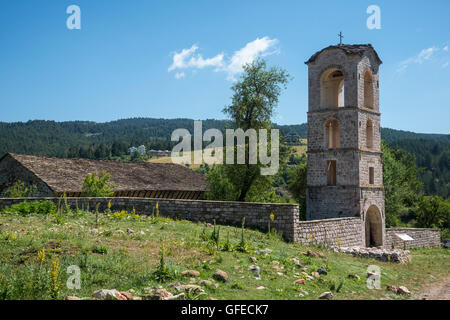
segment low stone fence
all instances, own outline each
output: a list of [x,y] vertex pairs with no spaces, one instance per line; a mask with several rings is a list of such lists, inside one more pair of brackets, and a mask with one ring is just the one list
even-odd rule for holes
[[362,226],[361,219],[357,217],[349,217],[347,218],[337,218],[321,220],[300,221],[296,223],[295,232],[295,241],[304,244],[319,244],[326,245],[331,247],[336,246],[362,246]]
[[[104,211],[107,207],[108,200],[111,202],[111,211],[117,211],[126,210],[130,213],[134,208],[137,214],[146,215],[151,215],[155,210],[156,203],[158,203],[159,213],[162,216],[193,221],[199,221],[211,223],[215,220],[218,224],[222,224],[240,226],[245,216],[245,226],[262,230],[267,230],[270,219],[270,214],[273,213],[275,218],[271,225],[275,229],[282,233],[284,238],[289,241],[295,241],[295,235],[294,229],[299,219],[299,205],[287,204],[253,203],[216,201],[194,200],[156,199],[142,198],[112,197],[114,198],[66,198],[67,203],[73,208],[88,209],[94,211],[97,204],[99,204],[99,210]],[[30,201],[35,200],[50,200],[56,204],[64,202],[59,198],[39,198],[17,199],[0,198],[0,209],[6,206],[26,200]]]
[[[426,247],[440,247],[440,230],[436,229],[418,228],[386,228],[385,248],[398,248],[402,249]],[[404,241],[394,234],[406,234],[415,240],[409,241]]]
[[[101,212],[107,208],[107,201],[111,201],[111,211],[126,210],[130,212],[135,209],[137,214],[150,215],[155,211],[156,202],[159,208],[159,214],[163,216],[193,221],[199,221],[211,223],[215,220],[219,224],[240,226],[245,216],[245,226],[263,230],[267,230],[270,219],[270,213],[274,214],[275,218],[271,226],[283,234],[285,240],[308,244],[315,244],[351,246],[361,244],[361,223],[359,218],[343,218],[309,221],[299,221],[299,205],[285,204],[253,203],[195,200],[181,200],[138,198],[66,198],[67,204],[74,208],[95,210],[97,203]],[[49,200],[57,204],[63,205],[63,201],[59,198],[40,198],[16,199],[0,198],[0,208],[27,200]]]

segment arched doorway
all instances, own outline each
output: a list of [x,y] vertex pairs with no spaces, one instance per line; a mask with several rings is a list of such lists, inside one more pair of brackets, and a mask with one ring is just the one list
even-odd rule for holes
[[383,232],[382,219],[381,214],[378,208],[374,205],[371,205],[367,211],[365,217],[365,229],[366,247],[377,247],[383,245]]

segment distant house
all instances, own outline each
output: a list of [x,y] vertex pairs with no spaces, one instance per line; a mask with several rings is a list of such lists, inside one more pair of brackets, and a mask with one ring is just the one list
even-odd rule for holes
[[127,162],[89,160],[85,159],[65,159],[42,157],[8,153],[0,159],[0,197],[4,196],[7,189],[17,181],[22,181],[29,185],[33,184],[37,186],[36,196],[60,196],[65,192],[68,197],[80,197],[82,184],[86,175],[95,171],[100,172],[105,171],[111,175],[110,182],[114,184],[114,197],[137,197],[183,199],[203,199],[207,186],[207,182],[202,174],[193,171],[183,166],[171,163]]
[[297,133],[293,132],[289,132],[284,138],[284,141],[287,142],[299,142],[300,138],[300,137]]
[[130,147],[128,151],[130,155],[132,155],[136,153],[137,152],[142,155],[146,154],[146,149],[145,145],[142,145],[138,147],[137,148],[133,146],[134,147]]
[[171,151],[167,150],[153,150],[153,149],[149,151],[149,155],[151,156],[160,157],[167,157],[171,155]]

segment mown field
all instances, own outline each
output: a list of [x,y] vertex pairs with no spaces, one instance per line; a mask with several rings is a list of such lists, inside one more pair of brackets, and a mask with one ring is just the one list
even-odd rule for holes
[[[322,292],[331,291],[336,299],[407,299],[408,296],[396,295],[386,290],[386,285],[405,286],[410,289],[413,295],[424,285],[450,276],[450,255],[447,249],[421,249],[412,251],[412,262],[404,265],[348,256],[316,247],[311,249],[324,254],[326,258],[307,256],[303,254],[310,248],[282,241],[276,233],[269,234],[235,227],[208,225],[153,216],[141,217],[127,213],[97,214],[76,210],[62,210],[55,213],[0,213],[0,299],[63,299],[67,296],[90,298],[96,289],[135,290],[135,296],[144,296],[149,289],[161,286],[174,294],[178,292],[170,285],[176,282],[200,285],[206,294],[198,295],[186,295],[187,299],[317,299]],[[381,269],[381,289],[368,289],[366,285],[368,265],[378,265]],[[70,265],[77,265],[81,271],[81,289],[67,289],[66,282],[71,275],[66,272]],[[161,279],[161,273],[155,273],[160,262],[162,241],[167,279]],[[213,274],[219,269],[228,273],[228,282],[223,282],[213,279]],[[323,266],[329,274],[312,279],[305,277]],[[197,277],[184,277],[180,274],[185,270],[196,270],[201,274]],[[261,280],[257,280],[248,268],[253,265],[259,267]],[[299,279],[307,279],[305,284],[293,283]],[[361,279],[347,278],[351,274],[357,274]],[[268,248],[265,254],[257,251]]]

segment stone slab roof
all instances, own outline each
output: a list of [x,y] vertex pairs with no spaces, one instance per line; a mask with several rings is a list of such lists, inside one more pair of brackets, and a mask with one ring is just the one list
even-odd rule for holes
[[80,192],[85,176],[95,171],[100,172],[105,171],[111,175],[110,181],[115,185],[114,191],[151,191],[155,190],[174,191],[205,191],[207,186],[207,182],[203,175],[181,165],[169,163],[129,162],[107,161],[102,161],[83,159],[68,159],[52,158],[8,153],[0,159],[1,162],[5,157],[11,157],[17,161],[45,183],[55,192]]
[[333,49],[340,49],[347,55],[357,55],[362,56],[365,51],[370,50],[373,52],[375,57],[379,64],[383,63],[382,62],[377,53],[374,49],[371,44],[340,44],[338,45],[331,45],[317,52],[310,57],[308,61],[305,62],[305,64],[313,63],[322,52],[326,50]]

